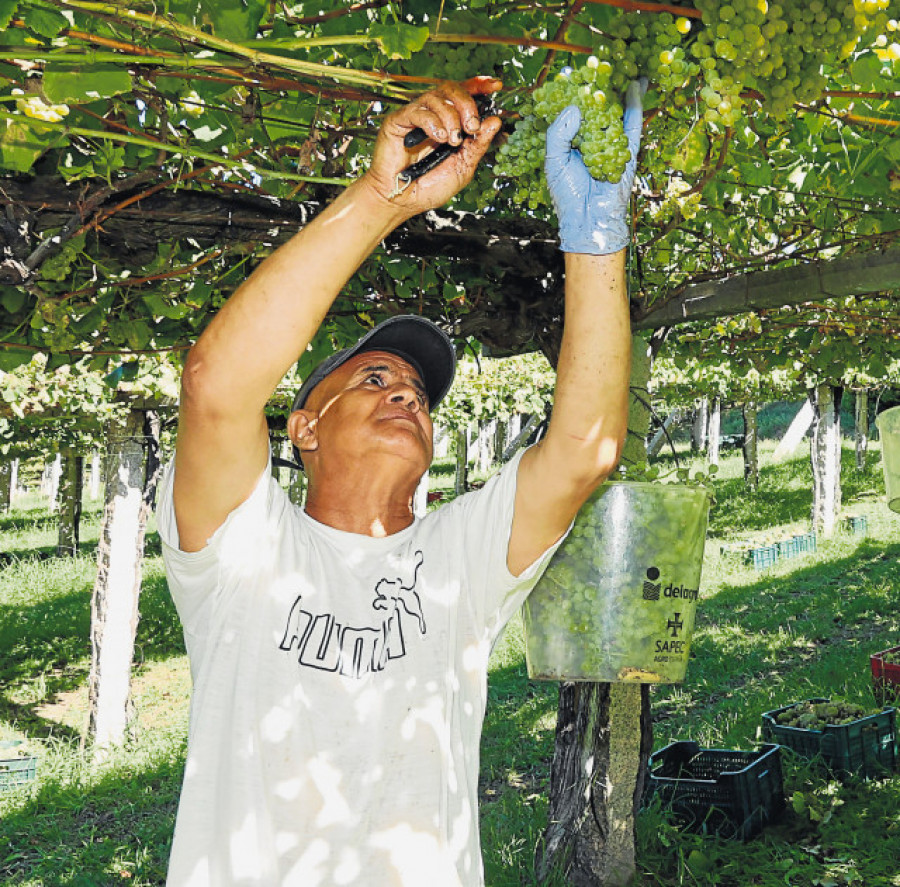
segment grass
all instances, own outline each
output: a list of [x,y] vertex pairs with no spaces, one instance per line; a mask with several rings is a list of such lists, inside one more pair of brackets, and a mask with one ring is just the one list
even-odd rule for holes
[[[129,744],[102,767],[92,767],[80,744],[87,707],[90,604],[99,508],[87,510],[81,555],[67,560],[54,557],[55,521],[37,499],[25,499],[0,522],[0,739],[24,739],[39,758],[38,779],[19,790],[0,792],[0,884],[21,887],[101,887],[124,884],[158,887],[163,882],[185,752],[189,675],[178,621],[167,591],[155,536],[149,536],[133,684],[138,726]],[[850,511],[868,517],[867,536],[836,535],[812,553],[759,572],[720,550],[723,542],[759,540],[807,529],[812,475],[805,455],[774,465],[772,440],[763,441],[760,491],[751,495],[743,484],[739,454],[724,453],[715,491],[691,663],[684,684],[652,688],[655,748],[677,739],[692,739],[707,747],[751,749],[758,746],[762,712],[811,696],[837,696],[872,705],[869,654],[900,642],[900,518],[885,508],[877,448],[859,472],[848,448],[844,453],[844,497]],[[783,820],[744,845],[680,831],[665,812],[651,805],[638,819],[638,887],[695,885],[783,887],[900,887],[900,778],[838,782],[816,767],[788,755],[784,761],[788,810]],[[481,765],[481,824],[487,887],[534,885],[533,854],[547,820],[548,782],[553,749],[557,686],[527,679],[521,619],[513,619],[492,658]],[[691,462],[685,443],[675,443],[679,460]],[[789,421],[789,409],[771,423]],[[453,478],[436,470],[436,482]],[[545,887],[563,887],[558,877]]]

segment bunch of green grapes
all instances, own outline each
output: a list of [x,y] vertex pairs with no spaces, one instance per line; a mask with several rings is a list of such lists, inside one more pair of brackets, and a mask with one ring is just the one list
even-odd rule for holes
[[551,204],[543,169],[547,129],[565,107],[575,104],[581,112],[582,123],[572,145],[580,151],[590,174],[598,180],[619,181],[630,158],[628,142],[623,130],[622,107],[618,99],[611,91],[612,64],[592,55],[582,67],[565,70],[536,90],[522,111],[522,115],[509,139],[501,146],[494,174],[514,180],[513,201],[533,208]]
[[449,80],[462,81],[478,75],[495,75],[499,73],[508,50],[501,45],[475,42],[429,42],[420,55],[428,61],[428,67],[434,76]]
[[857,704],[841,700],[829,700],[824,702],[809,701],[796,704],[777,714],[774,720],[780,725],[800,729],[822,731],[826,725],[846,725],[878,713],[878,710],[869,710]]
[[646,12],[627,12],[616,17],[596,45],[588,64],[545,84],[520,108],[521,116],[506,146],[501,149],[497,173],[514,181],[510,191],[513,201],[534,208],[550,202],[542,172],[546,128],[561,108],[572,101],[581,107],[585,122],[579,135],[588,170],[597,178],[617,182],[629,156],[621,128],[619,100],[631,79],[646,75],[662,104],[677,108],[695,104],[698,118],[710,130],[735,126],[748,99],[761,99],[772,116],[784,117],[796,103],[808,103],[821,97],[826,82],[822,67],[829,59],[847,59],[857,49],[870,45],[884,62],[900,57],[899,0],[717,0],[695,0],[700,17]]

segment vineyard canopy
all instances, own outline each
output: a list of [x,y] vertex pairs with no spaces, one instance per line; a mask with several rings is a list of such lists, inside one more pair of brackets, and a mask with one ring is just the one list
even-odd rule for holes
[[[611,65],[611,103],[628,77],[646,75],[645,134],[633,204],[634,245],[629,258],[634,317],[644,316],[704,281],[889,249],[900,233],[900,2],[884,0],[741,0],[669,4],[623,0],[430,2],[267,2],[263,0],[185,0],[123,5],[85,0],[0,0],[0,369],[10,369],[42,351],[60,363],[92,355],[98,366],[137,354],[186,348],[251,269],[365,168],[380,121],[388,110],[442,79],[493,73],[505,83],[497,99],[506,138],[535,112],[534,92],[571,67],[575,78]],[[561,268],[551,207],[535,198],[543,187],[537,174],[502,177],[496,151],[451,206],[414,220],[390,238],[341,295],[308,360],[386,314],[423,312],[462,339],[472,337],[501,353],[553,348],[561,317]]]

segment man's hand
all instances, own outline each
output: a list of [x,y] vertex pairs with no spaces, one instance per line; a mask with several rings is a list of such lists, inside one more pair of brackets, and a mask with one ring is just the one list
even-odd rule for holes
[[[396,208],[410,217],[424,211],[442,206],[471,181],[477,166],[500,127],[500,119],[494,116],[480,119],[473,95],[494,93],[502,86],[500,81],[490,77],[474,77],[462,84],[447,82],[387,116],[378,135],[370,168],[362,181]],[[442,143],[461,146],[457,151],[419,179],[407,184],[398,179],[400,173]],[[426,140],[413,148],[404,147],[404,137],[418,127],[426,133]]]
[[632,155],[619,182],[615,183],[597,181],[589,174],[580,153],[570,145],[581,124],[581,114],[576,106],[570,105],[560,113],[547,132],[545,172],[559,223],[561,248],[564,252],[603,255],[617,252],[627,245],[629,237],[627,210],[633,183],[642,127],[642,98],[647,82],[632,81],[625,96],[624,129]]

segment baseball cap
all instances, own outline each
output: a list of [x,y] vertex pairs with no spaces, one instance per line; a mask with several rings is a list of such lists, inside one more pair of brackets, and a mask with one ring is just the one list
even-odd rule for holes
[[[355,345],[334,353],[320,363],[306,379],[294,399],[292,412],[303,408],[314,388],[327,376],[357,354],[372,351],[382,351],[394,354],[406,360],[420,375],[428,397],[429,411],[433,411],[449,390],[455,376],[456,358],[454,346],[446,333],[430,320],[416,315],[398,315],[383,321],[359,339]],[[302,467],[300,451],[294,446],[294,456]]]

